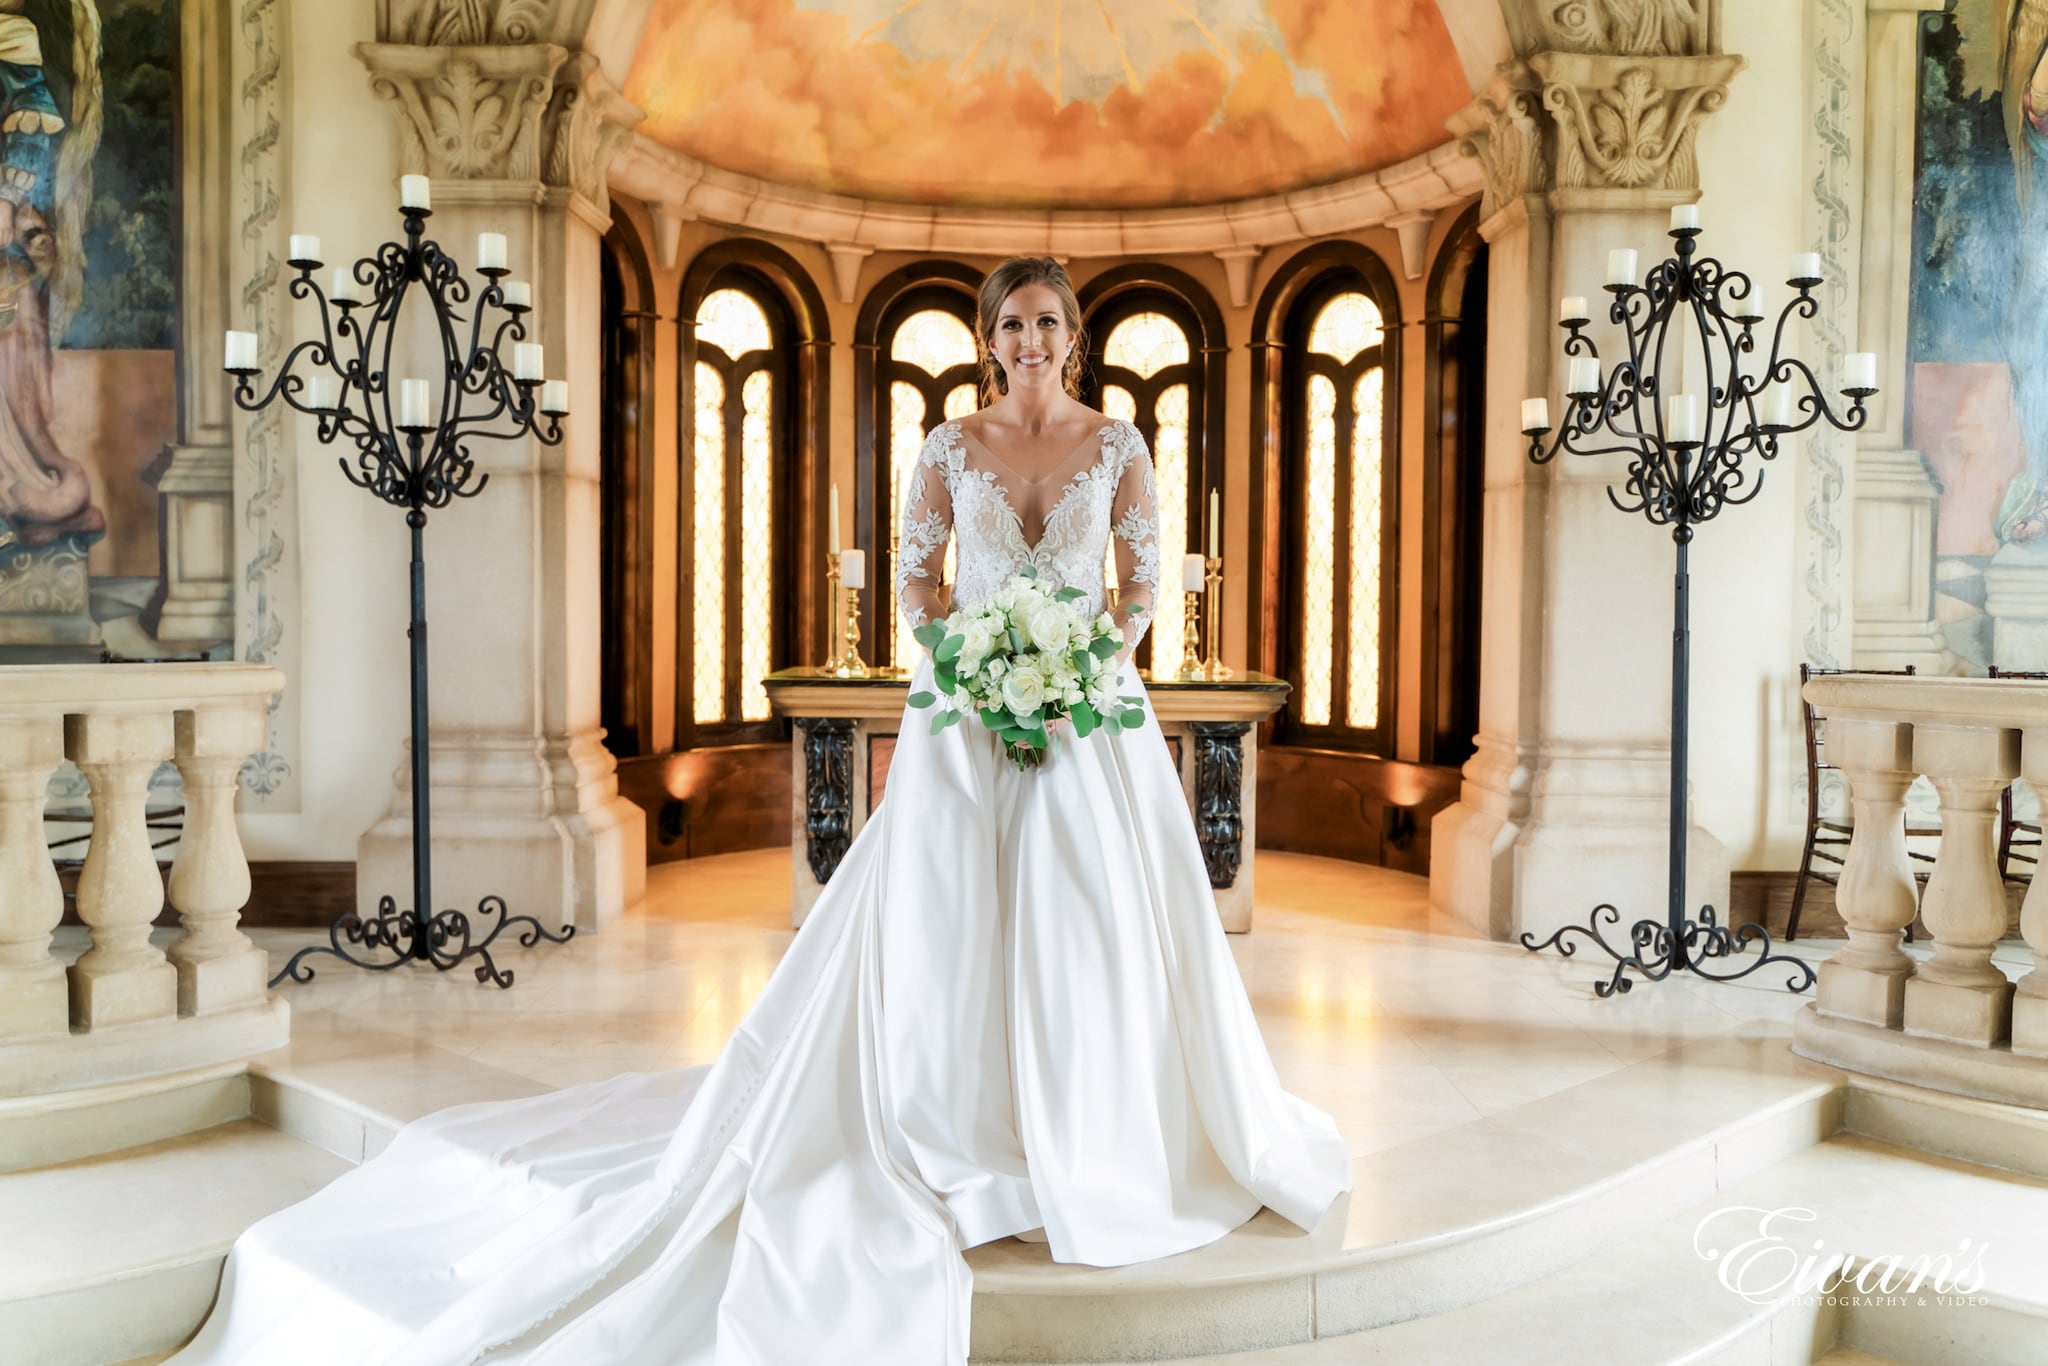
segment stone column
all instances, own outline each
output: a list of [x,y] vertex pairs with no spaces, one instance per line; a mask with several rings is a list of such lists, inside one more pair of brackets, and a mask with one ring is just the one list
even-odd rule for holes
[[149,938],[154,918],[164,905],[164,889],[145,819],[149,779],[161,762],[173,754],[172,715],[167,711],[131,714],[112,712],[77,714],[65,717],[65,752],[88,778],[94,827],[76,890],[78,915],[92,931],[93,945],[70,969],[72,1025],[83,1030],[176,1017],[177,973]]
[[[1605,490],[1621,478],[1621,459],[1562,457],[1547,467],[1532,466],[1517,418],[1522,397],[1545,393],[1561,413],[1562,335],[1554,323],[1559,296],[1587,295],[1601,317],[1607,250],[1633,246],[1647,268],[1670,253],[1668,207],[1698,197],[1694,141],[1700,121],[1721,103],[1739,57],[1671,54],[1653,44],[1645,56],[1549,49],[1508,65],[1450,125],[1486,172],[1482,232],[1490,246],[1488,410],[1484,527],[1481,728],[1459,799],[1432,826],[1431,892],[1433,904],[1499,939],[1584,922],[1596,902],[1614,901],[1627,919],[1664,917],[1668,857],[1669,648],[1674,547],[1669,534],[1612,508]],[[1689,844],[1688,905],[1727,906],[1726,850],[1695,826]],[[1608,364],[1620,346],[1620,330],[1602,321],[1590,330]]]
[[65,970],[50,952],[51,936],[63,916],[63,895],[46,840],[43,815],[49,777],[63,758],[63,718],[55,716],[0,719],[0,1045],[67,1033],[70,1024]]
[[1853,656],[1856,667],[1894,670],[1914,665],[1921,673],[1946,673],[1952,661],[1934,614],[1935,509],[1941,491],[1923,455],[1911,447],[1905,427],[1909,372],[1909,314],[1918,78],[1918,25],[1923,12],[1942,10],[1947,0],[1868,0],[1864,175],[1857,317],[1862,349],[1875,351],[1884,367],[1872,423],[1857,438],[1852,545],[1870,549],[1853,557]]
[[1914,727],[1913,764],[1930,779],[1939,796],[1942,833],[1938,859],[1923,900],[1922,916],[1934,941],[1934,955],[1906,982],[1903,1021],[1905,1032],[1988,1048],[2008,1037],[2014,987],[1990,959],[2007,926],[2007,903],[1997,861],[1999,797],[2019,771],[2020,732],[1985,726],[1919,724]]
[[[2011,1045],[2013,1053],[2048,1058],[2048,879],[2031,880],[2021,910],[2021,933],[2033,957],[2033,968],[2016,983],[2011,1030]],[[2029,729],[2022,741],[2022,775],[2036,792],[2048,791],[2048,729]]]
[[1917,900],[1915,879],[1905,837],[1905,794],[1916,778],[1912,755],[1912,726],[1893,721],[1832,717],[1827,720],[1829,757],[1847,776],[1854,810],[1854,830],[1835,898],[1846,927],[1849,944],[1818,968],[1819,1012],[1892,1028],[1901,1025],[1905,984],[1915,965],[1900,947],[1901,933],[1914,919]]
[[[550,376],[568,379],[572,410],[563,444],[477,441],[470,450],[491,481],[480,497],[431,514],[425,539],[431,655],[431,791],[437,909],[472,908],[489,893],[548,924],[604,925],[644,894],[644,814],[618,792],[615,767],[600,734],[599,252],[609,218],[604,171],[640,114],[615,93],[594,58],[546,42],[485,46],[359,45],[374,88],[398,113],[402,171],[433,176],[434,211],[427,232],[468,268],[479,230],[507,234],[512,274],[534,284],[528,338],[545,344]],[[358,848],[359,908],[368,917],[383,894],[410,901],[411,819],[406,764],[400,764],[391,812],[363,835]],[[439,356],[421,349],[416,366]]]
[[175,713],[176,762],[182,777],[186,816],[168,886],[170,900],[180,914],[186,932],[167,952],[177,972],[179,1013],[189,1017],[258,1003],[265,997],[269,959],[238,927],[239,914],[249,898],[252,881],[235,814],[239,770],[250,755],[264,746],[266,711],[261,698],[238,706],[201,708]]

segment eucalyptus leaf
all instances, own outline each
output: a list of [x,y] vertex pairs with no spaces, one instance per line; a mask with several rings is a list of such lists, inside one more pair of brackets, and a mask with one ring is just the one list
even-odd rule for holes
[[984,725],[989,729],[999,731],[1005,726],[1009,724],[1010,718],[1008,712],[1000,708],[991,707],[980,710],[978,714]]
[[1075,705],[1069,712],[1069,716],[1073,723],[1077,737],[1084,738],[1100,725],[1099,715],[1091,705],[1085,701]]
[[937,700],[936,695],[928,691],[920,691],[910,695],[907,700],[907,705],[917,708],[924,708],[932,706]]
[[1121,642],[1119,638],[1114,636],[1103,636],[1093,641],[1089,647],[1090,652],[1098,659],[1105,660],[1113,656],[1121,647]]
[[934,668],[934,680],[936,684],[950,694],[955,691],[959,684],[956,668],[951,662],[936,662]]
[[1079,601],[1087,596],[1084,590],[1070,586],[1060,590],[1054,594],[1055,601],[1066,602]]
[[1007,632],[1008,639],[1013,652],[1020,654],[1025,653],[1029,647],[1023,634],[1016,626],[1011,626]]
[[1132,729],[1142,726],[1144,719],[1144,714],[1142,710],[1133,708],[1122,711],[1119,716],[1122,725],[1127,729]]
[[938,662],[949,662],[956,659],[964,645],[964,635],[950,635],[943,639],[934,651],[934,660]]
[[958,712],[939,712],[933,716],[929,732],[932,736],[942,732],[952,720],[957,718]]
[[946,627],[944,622],[931,622],[915,628],[912,633],[914,639],[928,649],[933,648],[946,637]]

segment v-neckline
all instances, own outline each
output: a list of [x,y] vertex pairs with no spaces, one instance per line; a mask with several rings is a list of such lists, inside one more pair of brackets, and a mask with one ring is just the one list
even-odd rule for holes
[[[990,479],[1028,557],[1035,559],[1050,531],[1054,520],[1085,476],[1099,467],[1103,459],[1103,444],[1114,423],[1106,420],[1073,448],[1064,462],[1039,480],[1030,480],[996,453],[977,435],[967,429],[956,420],[954,426],[960,437],[970,440],[993,460],[1032,488],[1045,487],[1063,468],[1068,470],[1068,476],[1041,519],[1039,534],[1035,541],[1025,540],[1023,521],[1010,496],[1010,489],[990,472]],[[1071,457],[1087,448],[1093,442],[1097,447],[1093,459],[1079,469],[1070,469]]]

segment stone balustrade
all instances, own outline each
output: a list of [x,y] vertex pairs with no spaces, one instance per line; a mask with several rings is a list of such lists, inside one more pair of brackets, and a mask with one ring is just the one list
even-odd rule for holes
[[[1795,1048],[1804,1055],[1859,1071],[1996,1100],[2048,1109],[2048,883],[2037,877],[2024,898],[2021,930],[2034,963],[2016,983],[1991,959],[2008,926],[2007,900],[1997,861],[2000,795],[2020,775],[2039,791],[2048,791],[2048,683],[1849,674],[1811,679],[1804,694],[1825,721],[1826,757],[1847,777],[1855,827],[1836,895],[1849,943],[1819,968],[1818,997],[1795,1021]],[[1933,943],[1930,957],[1908,955],[1901,933],[1916,915],[1916,886],[1905,838],[1905,791],[1923,774],[1938,794],[1942,831],[1937,861],[1917,908]]]
[[[94,1085],[241,1056],[283,1043],[286,1013],[267,991],[268,958],[237,926],[251,880],[234,813],[239,769],[264,744],[267,709],[285,680],[267,665],[205,664],[0,667],[0,1097]],[[68,968],[52,953],[52,937],[63,914],[63,895],[44,830],[45,799],[52,774],[65,757],[77,764],[89,786],[93,830],[77,885],[77,910],[91,936],[90,947]],[[167,896],[145,821],[150,777],[166,759],[175,762],[183,781],[186,818],[167,887],[184,929],[165,951],[152,942],[151,930]]]

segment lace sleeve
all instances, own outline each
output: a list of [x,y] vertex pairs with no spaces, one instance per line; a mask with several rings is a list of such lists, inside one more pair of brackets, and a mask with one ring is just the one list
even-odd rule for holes
[[1127,659],[1136,648],[1152,619],[1160,584],[1160,545],[1154,469],[1140,433],[1126,422],[1119,433],[1125,456],[1112,507],[1119,590],[1116,616],[1127,640],[1121,658]]
[[946,473],[946,427],[931,432],[910,472],[900,524],[900,540],[895,582],[902,622],[914,628],[925,623],[942,605],[939,577],[945,547],[952,531],[953,505]]

